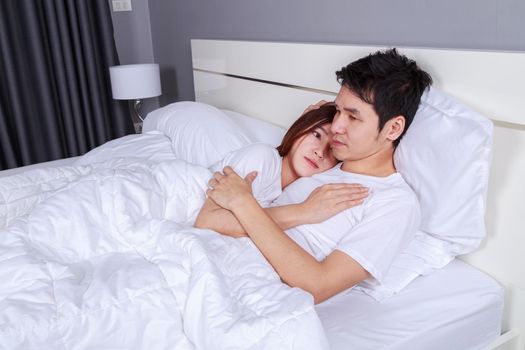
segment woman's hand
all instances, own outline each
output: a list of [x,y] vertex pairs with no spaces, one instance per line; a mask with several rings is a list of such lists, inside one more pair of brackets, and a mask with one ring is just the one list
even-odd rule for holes
[[368,189],[358,184],[352,184],[341,183],[337,184],[326,184],[316,188],[301,205],[308,223],[318,223],[324,221],[338,213],[346,209],[362,204],[368,195]]
[[210,189],[207,190],[206,194],[216,203],[220,206],[231,211],[242,204],[247,200],[253,199],[252,190],[251,186],[257,175],[256,171],[250,173],[243,179],[230,167],[228,166],[223,169],[223,173],[215,172],[212,179],[208,183]]

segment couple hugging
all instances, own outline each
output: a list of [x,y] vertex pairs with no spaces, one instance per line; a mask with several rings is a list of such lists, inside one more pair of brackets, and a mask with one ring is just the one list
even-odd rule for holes
[[313,295],[316,304],[364,281],[381,283],[395,258],[404,249],[419,226],[420,217],[418,201],[414,193],[396,170],[393,159],[395,148],[411,123],[418,108],[422,94],[432,83],[432,78],[413,61],[393,50],[375,53],[351,63],[336,73],[341,86],[334,103],[321,102],[309,107],[287,132],[280,146],[276,149],[260,144],[252,145],[230,154],[221,162],[213,167],[214,173],[210,181],[206,200],[195,222],[195,227],[212,229],[223,234],[236,237],[247,236],[251,239],[286,284],[303,289]]

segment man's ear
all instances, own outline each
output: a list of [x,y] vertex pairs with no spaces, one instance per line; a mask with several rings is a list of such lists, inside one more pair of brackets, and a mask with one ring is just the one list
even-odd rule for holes
[[401,115],[399,115],[389,120],[385,125],[384,131],[385,129],[386,133],[385,135],[388,140],[393,141],[397,140],[401,135],[403,132],[405,128],[405,117]]

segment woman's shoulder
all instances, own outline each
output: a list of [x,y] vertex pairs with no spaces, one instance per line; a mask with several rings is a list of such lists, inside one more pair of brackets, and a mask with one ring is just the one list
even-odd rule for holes
[[267,152],[277,153],[277,151],[275,147],[269,144],[258,142],[257,143],[253,143],[244,147],[243,149],[250,150],[250,151]]
[[251,157],[255,160],[272,159],[280,159],[279,153],[275,147],[271,145],[263,143],[253,143],[242,148],[237,151],[237,154]]
[[[280,168],[282,160],[277,150],[273,146],[262,143],[253,143],[230,153],[220,162],[219,167],[221,169],[225,166],[230,166],[236,170],[237,172],[247,170],[255,170],[259,171],[263,170],[268,171],[276,171],[280,172]],[[215,165],[214,169],[218,167]]]

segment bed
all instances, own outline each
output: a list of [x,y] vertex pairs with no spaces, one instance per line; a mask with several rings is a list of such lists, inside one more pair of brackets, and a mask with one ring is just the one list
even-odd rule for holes
[[[315,338],[308,345],[298,340],[318,331],[318,324],[310,319],[311,310],[303,306],[304,316],[297,325],[281,328],[289,332],[297,332],[295,348],[316,348],[324,346],[335,349],[522,349],[525,326],[523,263],[520,250],[523,240],[519,230],[521,203],[524,188],[519,176],[525,165],[519,155],[525,148],[523,102],[519,97],[519,86],[506,83],[513,70],[524,69],[523,54],[511,53],[490,53],[419,49],[405,49],[407,54],[415,58],[434,76],[439,87],[492,118],[495,124],[493,155],[494,159],[489,190],[487,212],[488,237],[480,250],[451,262],[436,272],[417,278],[400,292],[381,302],[356,289],[344,292],[314,308],[327,339]],[[350,46],[194,40],[192,44],[196,100],[223,109],[230,119],[242,128],[252,141],[263,141],[275,144],[282,134],[278,126],[286,127],[305,106],[319,99],[333,99],[338,88],[333,78],[333,71],[349,61],[379,48]],[[29,169],[28,182],[38,178],[40,169],[45,173],[50,165],[58,169],[68,169],[68,164],[87,165],[105,160],[115,155],[131,158],[138,156],[141,160],[167,161],[177,158],[166,150],[166,140],[161,140],[154,129],[142,135],[133,135],[111,142],[102,149],[93,151],[82,160],[74,159],[52,164],[42,164]],[[491,87],[476,83],[482,70],[487,81],[504,82],[496,97]],[[130,330],[141,325],[132,321],[137,310],[132,309],[127,315],[114,319],[110,324],[130,322]],[[501,60],[509,71],[487,72],[486,68]],[[124,345],[130,348],[161,345],[135,339],[136,343]],[[20,170],[0,173],[3,178],[20,174]],[[170,317],[158,315],[161,329],[168,330],[163,323]],[[259,57],[264,57],[264,64],[257,63]],[[124,268],[122,263],[116,262],[114,266]],[[188,344],[173,342],[182,347]],[[65,340],[60,346],[67,348]],[[257,118],[248,120],[245,115]],[[262,139],[255,139],[262,133]],[[312,74],[304,74],[305,69]],[[469,63],[467,72],[465,62]]]
[[[492,52],[411,48],[401,48],[402,52],[413,58],[434,77],[434,85],[486,116],[490,117],[494,124],[492,155],[486,213],[487,236],[479,250],[459,258],[496,279],[505,289],[505,305],[501,333],[492,343],[477,346],[489,349],[520,349],[524,348],[525,312],[525,273],[522,252],[524,244],[522,215],[525,208],[521,199],[525,193],[522,175],[525,171],[525,128],[523,90],[520,76],[525,70],[525,54],[516,52]],[[192,40],[192,47],[196,100],[213,104],[221,108],[231,109],[282,126],[288,126],[295,115],[313,100],[333,99],[338,89],[333,72],[351,61],[383,47],[298,43],[286,43],[204,40]]]

